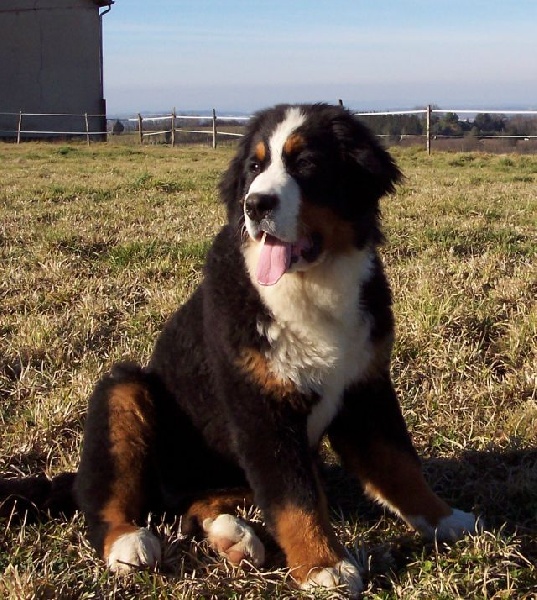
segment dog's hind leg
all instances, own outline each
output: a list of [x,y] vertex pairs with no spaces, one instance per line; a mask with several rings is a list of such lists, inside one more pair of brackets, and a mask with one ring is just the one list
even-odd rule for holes
[[238,489],[234,490],[209,491],[194,501],[183,518],[182,532],[189,534],[201,529],[214,550],[234,564],[238,564],[245,560],[257,566],[263,565],[265,557],[265,548],[251,526],[242,519],[236,516],[237,508],[250,508],[253,504],[253,495],[251,491],[246,489]]
[[84,511],[87,523],[89,539],[113,571],[126,571],[133,567],[154,566],[160,559],[160,543],[157,537],[146,528],[140,526],[151,501],[151,493],[154,486],[152,480],[155,427],[154,405],[148,376],[140,369],[132,365],[121,365],[116,367],[98,383],[90,400],[84,436],[82,457],[75,485],[75,491],[79,507]]

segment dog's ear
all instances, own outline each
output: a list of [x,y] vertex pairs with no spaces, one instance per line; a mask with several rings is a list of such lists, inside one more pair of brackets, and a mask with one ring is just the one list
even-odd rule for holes
[[239,147],[238,151],[232,159],[226,170],[221,177],[219,184],[219,188],[220,200],[228,206],[237,203],[244,187],[244,163],[243,152],[241,152],[241,147]]
[[239,215],[242,215],[242,203],[245,190],[245,172],[244,167],[250,147],[250,136],[247,135],[240,140],[237,150],[228,167],[221,177],[219,184],[219,198],[227,206],[228,221],[231,221]]
[[362,198],[375,202],[379,200],[383,195],[394,192],[396,184],[402,180],[402,174],[392,157],[382,146],[370,130],[346,110],[342,109],[339,116],[333,120],[333,130],[338,140],[341,154],[340,158],[344,166],[342,183],[345,188],[359,190]]

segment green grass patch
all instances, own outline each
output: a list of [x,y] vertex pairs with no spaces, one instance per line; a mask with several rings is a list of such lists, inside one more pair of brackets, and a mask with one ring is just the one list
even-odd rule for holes
[[207,252],[210,246],[210,240],[206,240],[198,242],[175,243],[164,242],[157,240],[151,240],[146,242],[134,241],[113,247],[106,253],[105,260],[116,268],[120,268],[135,265],[143,266],[143,264],[155,261],[167,260],[180,263],[184,261],[189,261],[199,266],[203,264]]

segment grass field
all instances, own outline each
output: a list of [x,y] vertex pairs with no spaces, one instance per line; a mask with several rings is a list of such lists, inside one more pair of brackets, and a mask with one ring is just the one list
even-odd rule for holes
[[[382,201],[387,239],[383,254],[394,292],[397,333],[393,371],[404,412],[433,487],[453,505],[482,514],[489,531],[448,546],[427,545],[390,514],[365,500],[356,485],[332,466],[327,472],[333,523],[343,541],[363,566],[368,598],[537,598],[537,281],[537,156],[466,154],[438,154],[428,157],[421,149],[396,150],[396,157],[407,177],[397,194]],[[205,251],[225,216],[215,194],[216,183],[232,153],[231,149],[54,145],[0,145],[0,476],[18,476],[45,471],[49,476],[76,468],[88,395],[96,379],[115,361],[130,358],[145,362],[165,317],[186,299],[200,279]],[[245,573],[219,561],[203,544],[180,538],[176,528],[157,523],[165,548],[161,572],[140,572],[122,579],[109,574],[85,541],[83,519],[77,515],[71,520],[22,525],[0,520],[0,598],[311,598],[292,589],[278,559],[259,572]]]

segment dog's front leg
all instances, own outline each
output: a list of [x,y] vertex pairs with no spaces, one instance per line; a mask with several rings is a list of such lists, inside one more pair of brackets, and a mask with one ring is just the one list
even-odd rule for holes
[[237,452],[255,496],[255,501],[262,509],[269,529],[284,552],[292,576],[301,588],[306,589],[317,586],[332,588],[339,586],[352,596],[357,595],[363,587],[358,569],[349,558],[344,548],[337,540],[329,521],[326,499],[320,485],[307,439],[306,418],[280,408],[265,411],[260,421],[260,411],[256,410],[255,416],[241,413],[241,423],[235,428]]
[[340,456],[345,467],[360,479],[368,495],[390,508],[414,528],[427,537],[442,540],[456,540],[466,533],[475,531],[476,520],[473,514],[452,508],[435,494],[424,478],[420,463],[406,427],[389,375],[356,385],[346,391],[343,409],[327,432],[333,448]]

